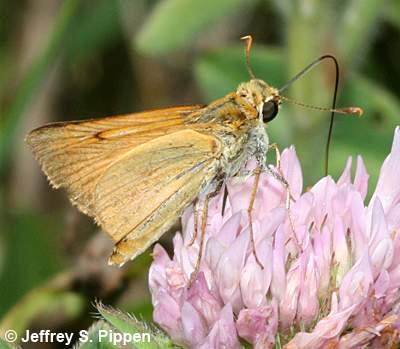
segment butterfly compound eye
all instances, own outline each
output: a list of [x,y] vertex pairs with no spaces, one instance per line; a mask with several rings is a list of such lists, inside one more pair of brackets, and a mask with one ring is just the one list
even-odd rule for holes
[[278,112],[279,109],[278,102],[274,101],[269,101],[265,103],[263,107],[263,122],[269,122],[273,120],[276,116]]

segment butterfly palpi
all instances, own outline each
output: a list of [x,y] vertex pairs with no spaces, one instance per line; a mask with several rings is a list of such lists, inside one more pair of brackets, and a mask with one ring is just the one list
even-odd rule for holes
[[[195,105],[175,107],[82,121],[53,123],[31,131],[26,140],[54,188],[64,187],[71,201],[84,213],[92,217],[111,237],[116,245],[108,263],[120,266],[143,252],[175,223],[184,210],[199,196],[208,198],[221,188],[222,183],[240,172],[251,157],[257,161],[259,172],[269,169],[265,166],[269,142],[264,123],[271,121],[277,115],[282,98],[281,91],[254,77],[248,63],[249,71],[253,78],[249,81],[240,84],[237,90],[206,106]],[[335,109],[335,111],[345,113],[357,113],[357,108]],[[247,62],[252,37],[245,37],[247,43],[246,52]],[[207,212],[205,207],[202,228],[204,233]],[[316,61],[305,69],[306,70],[315,65]]]

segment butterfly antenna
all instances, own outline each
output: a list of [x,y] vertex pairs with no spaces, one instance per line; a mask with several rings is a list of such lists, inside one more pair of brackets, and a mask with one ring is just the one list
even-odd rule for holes
[[254,73],[251,67],[250,62],[250,51],[252,46],[252,42],[253,40],[251,35],[247,35],[240,38],[245,42],[245,49],[246,65],[248,72],[251,78],[254,79],[256,78]]
[[328,54],[322,56],[318,58],[312,62],[279,89],[279,94],[284,91],[293,83],[299,79],[316,66],[323,61],[329,59],[333,61],[335,68],[335,82],[333,98],[332,103],[332,107],[328,108],[316,107],[299,102],[287,99],[287,97],[281,96],[281,98],[289,101],[297,105],[310,109],[325,111],[330,111],[331,113],[327,141],[325,151],[325,161],[324,170],[325,176],[328,175],[329,165],[329,157],[330,145],[332,137],[333,128],[334,120],[335,113],[348,114],[356,114],[361,116],[363,112],[361,108],[356,107],[342,108],[337,109],[336,104],[337,94],[339,82],[339,65],[337,59],[333,56]]
[[355,107],[335,108],[335,109],[317,106],[312,105],[297,101],[282,95],[278,95],[281,100],[287,101],[295,105],[308,109],[319,111],[334,112],[340,114],[353,115],[362,116],[363,112],[363,109],[359,107]]

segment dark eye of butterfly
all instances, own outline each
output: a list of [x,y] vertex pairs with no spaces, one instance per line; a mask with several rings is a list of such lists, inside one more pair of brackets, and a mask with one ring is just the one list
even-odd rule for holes
[[278,104],[278,102],[272,100],[265,103],[263,107],[263,122],[269,122],[275,118],[277,114],[279,109]]

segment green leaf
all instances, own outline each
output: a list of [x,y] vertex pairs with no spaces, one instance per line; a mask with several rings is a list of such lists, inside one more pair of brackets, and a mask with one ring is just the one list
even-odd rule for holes
[[170,339],[165,334],[155,327],[137,319],[133,316],[127,315],[117,310],[107,307],[100,303],[97,304],[97,308],[102,317],[122,333],[125,333],[139,336],[142,335],[143,340],[134,342],[135,347],[138,349],[176,348]]
[[239,0],[221,0],[217,1],[211,0],[165,0],[158,3],[140,31],[135,40],[135,44],[138,50],[146,54],[157,55],[166,53],[181,48],[190,43],[205,29],[222,17],[231,15],[241,9],[244,5],[247,8],[253,4],[254,0],[244,2]]
[[150,300],[148,299],[138,298],[130,301],[127,301],[119,305],[121,308],[130,313],[139,314],[140,314],[140,318],[144,320],[145,321],[150,321],[152,320],[153,312],[153,305],[152,305]]

